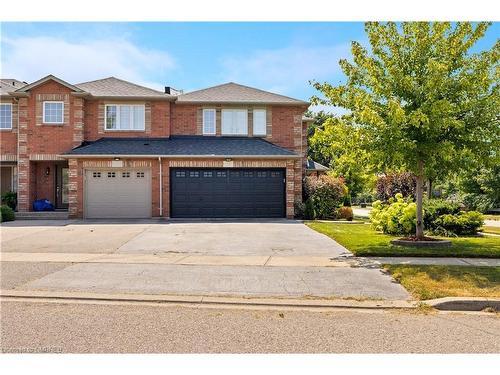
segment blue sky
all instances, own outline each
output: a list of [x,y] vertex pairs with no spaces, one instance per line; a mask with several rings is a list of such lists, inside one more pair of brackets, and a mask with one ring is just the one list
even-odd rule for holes
[[[264,89],[307,100],[316,92],[307,81],[313,79],[338,83],[344,79],[338,65],[339,58],[349,58],[350,41],[355,40],[367,43],[362,23],[344,23],[340,22],[322,23],[164,23],[1,23],[1,77],[14,78],[30,82],[50,73],[72,83],[76,83],[113,76],[160,89],[166,85],[189,91],[231,81]],[[495,23],[478,45],[477,49],[490,48],[500,35],[499,23]]]

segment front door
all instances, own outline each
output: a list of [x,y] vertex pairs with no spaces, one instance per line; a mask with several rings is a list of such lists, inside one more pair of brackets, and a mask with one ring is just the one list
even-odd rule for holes
[[69,201],[68,196],[68,187],[69,179],[68,172],[70,168],[58,165],[56,168],[56,208],[63,209],[67,209]]

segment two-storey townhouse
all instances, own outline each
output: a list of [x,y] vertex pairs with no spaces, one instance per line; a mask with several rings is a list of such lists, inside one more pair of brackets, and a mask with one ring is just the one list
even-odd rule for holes
[[[34,199],[50,199],[58,209],[67,209],[70,217],[80,218],[227,217],[294,217],[294,201],[302,200],[302,181],[308,165],[306,158],[307,143],[306,128],[310,119],[302,119],[309,103],[284,96],[232,83],[183,94],[168,90],[161,92],[111,77],[86,83],[70,84],[54,76],[48,76],[30,84],[21,84],[17,87],[2,83],[2,116],[11,117],[11,128],[1,130],[2,186],[11,186],[18,193],[18,212],[31,211]],[[10,168],[10,174],[4,173],[4,168]]]

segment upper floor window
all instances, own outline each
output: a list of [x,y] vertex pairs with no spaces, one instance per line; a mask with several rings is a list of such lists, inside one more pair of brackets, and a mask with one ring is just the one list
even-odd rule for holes
[[1,104],[0,107],[0,129],[12,129],[12,104],[8,103],[10,104]]
[[246,109],[223,109],[221,112],[221,121],[222,135],[248,135],[248,114]]
[[215,135],[216,133],[216,113],[215,109],[203,109],[203,134],[210,135]]
[[43,101],[43,123],[48,124],[64,124],[64,102],[60,101]]
[[266,134],[266,110],[264,109],[254,109],[253,112],[253,133],[254,135],[265,136]]
[[105,130],[124,130],[141,131],[145,130],[145,105],[116,105],[105,105]]

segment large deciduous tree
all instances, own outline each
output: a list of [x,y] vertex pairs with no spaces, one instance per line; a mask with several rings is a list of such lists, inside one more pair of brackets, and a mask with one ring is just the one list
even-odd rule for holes
[[364,25],[370,43],[368,48],[357,42],[352,42],[352,60],[340,59],[340,65],[347,78],[346,83],[336,86],[326,83],[313,82],[314,87],[323,94],[323,98],[313,97],[313,102],[343,107],[349,110],[348,119],[366,132],[367,147],[379,166],[390,168],[403,168],[413,172],[417,177],[417,218],[416,235],[418,239],[424,239],[422,212],[423,181],[426,177],[450,173],[464,167],[462,161],[473,155],[476,159],[499,153],[500,125],[499,81],[500,77],[499,58],[500,44],[498,40],[490,50],[474,53],[470,50],[485,33],[489,25],[485,23],[443,23],[411,22],[402,24],[370,22]]

